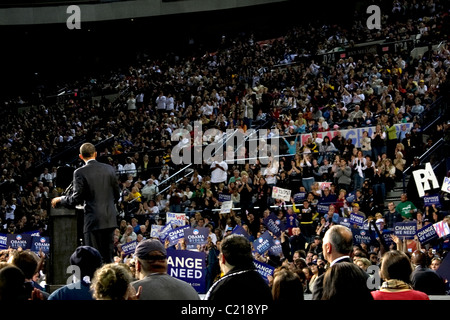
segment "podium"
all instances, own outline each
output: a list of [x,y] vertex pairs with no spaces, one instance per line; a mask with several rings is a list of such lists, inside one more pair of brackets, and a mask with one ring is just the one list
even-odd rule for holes
[[81,235],[79,231],[80,227],[79,219],[80,215],[75,208],[68,208],[62,207],[60,208],[51,208],[49,216],[50,249],[48,277],[47,283],[50,285],[65,285],[72,273],[67,273],[67,269],[70,265],[70,257],[75,250],[80,244],[79,240]]

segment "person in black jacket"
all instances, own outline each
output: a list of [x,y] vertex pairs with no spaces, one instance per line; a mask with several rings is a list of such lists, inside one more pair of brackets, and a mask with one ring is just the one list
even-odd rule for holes
[[412,254],[411,261],[415,267],[415,268],[411,275],[412,286],[416,290],[421,291],[429,295],[445,295],[446,293],[444,280],[433,270],[427,267],[427,258],[425,253],[419,250],[417,250]]
[[252,301],[256,301],[259,303],[271,303],[273,300],[270,288],[254,266],[251,245],[249,241],[243,236],[232,234],[225,237],[220,246],[219,264],[224,276],[217,280],[208,291],[204,300],[212,300],[216,302],[228,303],[234,301],[241,303]]
[[[335,263],[347,262],[352,263],[350,256],[353,249],[353,235],[350,229],[341,225],[334,225],[326,232],[322,241],[323,253],[324,258],[330,263],[330,269]],[[322,298],[324,286],[324,275],[320,275],[315,282],[312,294],[312,300],[321,300]],[[365,273],[364,273],[365,282],[369,276]]]
[[84,143],[80,148],[80,158],[85,162],[84,166],[75,170],[73,174],[73,192],[66,196],[56,197],[52,199],[52,207],[54,208],[60,203],[65,206],[71,206],[80,204],[84,204],[84,235],[85,245],[96,248],[101,253],[104,263],[111,263],[114,247],[113,237],[115,228],[117,227],[117,217],[118,213],[115,205],[119,199],[120,193],[118,182],[114,168],[110,165],[96,161],[97,153],[93,144],[89,143]]

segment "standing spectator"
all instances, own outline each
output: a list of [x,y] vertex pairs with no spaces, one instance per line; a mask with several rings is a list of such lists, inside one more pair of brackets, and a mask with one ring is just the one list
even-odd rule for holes
[[388,203],[388,211],[385,213],[384,218],[386,224],[386,228],[393,230],[394,229],[395,223],[401,222],[403,221],[402,217],[398,211],[396,209],[394,202],[392,202],[392,201]]
[[370,301],[374,300],[367,286],[367,274],[359,267],[355,264],[350,262],[339,262],[328,268],[324,275],[322,300],[339,301],[343,302],[346,301]]
[[167,99],[163,92],[162,90],[156,99],[156,108],[160,116],[162,116],[162,112],[163,114],[166,110],[166,99]]
[[340,162],[339,166],[337,169],[336,174],[335,172],[334,177],[336,180],[338,185],[338,189],[341,190],[349,191],[351,182],[352,182],[351,176],[352,172],[345,159],[341,159]]
[[384,281],[381,286],[380,290],[374,291],[371,293],[375,300],[429,300],[428,294],[412,289],[411,282],[412,267],[411,262],[407,255],[404,252],[396,250],[392,250],[385,253],[382,258],[380,276]]
[[404,221],[405,220],[410,220],[414,218],[413,215],[415,216],[417,211],[417,209],[413,202],[409,201],[406,193],[401,194],[401,201],[396,207],[396,211],[400,213]]
[[287,303],[295,303],[297,306],[297,303],[304,300],[304,291],[302,282],[300,278],[297,274],[286,268],[280,267],[274,271],[272,286],[272,294],[274,302]]
[[216,187],[221,183],[227,183],[227,174],[228,166],[226,162],[222,158],[221,160],[219,155],[216,155],[210,167],[211,171],[211,180],[212,186],[211,186],[214,192],[216,191]]
[[364,157],[368,157],[366,156],[372,157],[372,147],[371,145],[372,141],[370,137],[369,138],[368,133],[365,129],[362,134],[362,137],[360,142],[361,146],[361,149],[363,153]]
[[138,279],[130,284],[137,290],[142,286],[142,292],[138,300],[199,300],[199,296],[193,287],[187,283],[178,279],[174,278],[167,273],[168,264],[167,263],[167,252],[164,246],[159,240],[152,239],[148,239],[140,242],[135,250],[136,264],[136,268]]
[[365,179],[365,171],[367,168],[366,163],[366,159],[363,155],[363,151],[358,151],[357,153],[357,157],[352,160],[352,166],[354,173],[353,175],[354,187],[355,190],[359,190],[362,189],[362,186]]
[[446,288],[444,280],[433,270],[427,267],[427,257],[425,253],[419,250],[415,250],[412,255],[411,260],[415,268],[411,275],[411,282],[414,289],[425,293],[428,295],[446,295]]
[[377,161],[379,156],[383,155],[381,154],[386,153],[386,141],[385,143],[386,138],[386,134],[382,129],[381,125],[377,124],[376,128],[371,137],[372,144],[373,156],[374,161]]
[[395,150],[398,142],[397,131],[396,127],[392,119],[389,119],[387,122],[386,131],[387,135],[386,144],[386,153],[388,158],[390,159],[394,159],[395,157]]
[[258,301],[258,303],[269,303],[273,301],[271,290],[264,280],[255,268],[253,261],[252,250],[250,242],[244,237],[232,234],[225,237],[222,242],[220,247],[219,262],[220,267],[224,275],[212,285],[206,295],[205,300],[212,300],[218,302],[238,301],[243,304],[246,301]]
[[[334,225],[326,232],[323,241],[323,256],[330,264],[330,269],[335,263],[346,262],[352,262],[350,258],[350,253],[352,252],[353,242],[353,235],[350,229],[344,226],[338,225]],[[313,293],[312,300],[322,300],[324,275],[322,275],[317,278],[312,294]]]
[[128,111],[135,111],[136,109],[136,99],[134,95],[132,94],[131,94],[127,101],[127,107]]

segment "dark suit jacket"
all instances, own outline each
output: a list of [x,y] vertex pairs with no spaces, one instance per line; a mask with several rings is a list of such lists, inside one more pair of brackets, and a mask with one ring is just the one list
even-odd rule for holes
[[62,205],[70,205],[85,204],[84,210],[85,214],[84,219],[84,232],[90,232],[95,230],[111,228],[117,227],[117,210],[115,204],[118,200],[120,195],[120,191],[117,178],[113,167],[107,164],[101,163],[95,160],[90,160],[86,165],[74,171],[73,176],[73,191],[69,196],[64,196],[61,200]]
[[[322,298],[323,290],[323,286],[324,274],[326,273],[321,274],[323,275],[318,276],[315,282],[312,294],[312,300],[321,300]],[[350,262],[351,264],[352,260],[349,258],[346,258],[339,260],[335,263],[346,262]]]
[[415,290],[421,291],[429,295],[445,295],[446,290],[445,289],[445,282],[436,272],[429,268],[422,267],[418,265],[411,275],[412,285]]

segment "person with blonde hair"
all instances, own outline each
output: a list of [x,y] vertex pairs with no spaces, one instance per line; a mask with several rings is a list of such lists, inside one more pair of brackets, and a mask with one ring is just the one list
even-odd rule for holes
[[130,285],[133,280],[133,276],[128,268],[122,264],[109,263],[104,265],[100,268],[96,270],[91,286],[91,291],[92,289],[94,299],[99,300],[137,300],[142,289],[139,288],[138,292]]

